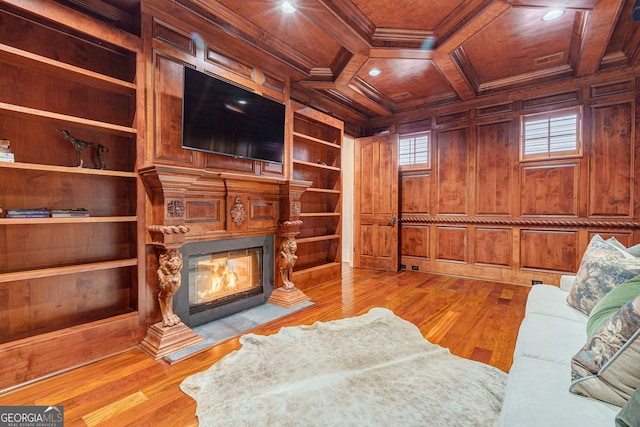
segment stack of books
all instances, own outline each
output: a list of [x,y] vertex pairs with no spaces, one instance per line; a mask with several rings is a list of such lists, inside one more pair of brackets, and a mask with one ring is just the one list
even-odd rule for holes
[[47,218],[51,216],[51,211],[47,208],[39,208],[35,209],[7,209],[7,218]]
[[86,209],[82,208],[78,208],[76,209],[57,209],[51,210],[51,217],[55,217],[59,218],[64,217],[89,217],[89,213]]
[[47,218],[51,217],[55,218],[76,217],[89,217],[89,213],[85,208],[69,209],[55,209],[51,210],[47,208],[37,208],[35,209],[8,209],[6,216],[8,218]]
[[6,139],[0,139],[0,162],[14,162],[14,155],[11,151],[10,145],[10,141]]

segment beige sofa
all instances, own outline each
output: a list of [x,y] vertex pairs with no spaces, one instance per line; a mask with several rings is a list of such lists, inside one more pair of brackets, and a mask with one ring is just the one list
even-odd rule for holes
[[592,427],[614,426],[616,414],[620,411],[620,407],[569,392],[571,381],[571,359],[587,341],[586,326],[587,316],[566,303],[567,296],[575,280],[575,276],[563,276],[560,288],[549,285],[535,285],[530,292],[526,307],[526,314],[520,328],[514,354],[514,361],[509,374],[503,406],[498,425],[506,427],[572,427]]

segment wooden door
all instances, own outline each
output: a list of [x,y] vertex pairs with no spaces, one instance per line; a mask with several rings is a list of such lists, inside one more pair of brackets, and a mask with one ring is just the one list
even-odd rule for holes
[[356,139],[355,159],[354,232],[354,266],[389,271],[398,271],[398,163],[398,134],[389,134],[379,136]]

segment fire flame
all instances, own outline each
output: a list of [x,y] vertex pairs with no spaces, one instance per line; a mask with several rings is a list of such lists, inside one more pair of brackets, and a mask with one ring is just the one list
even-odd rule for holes
[[211,269],[210,282],[209,286],[198,291],[198,296],[201,301],[214,299],[227,294],[235,292],[238,288],[238,277],[234,272],[230,270],[227,262],[225,261],[212,264]]

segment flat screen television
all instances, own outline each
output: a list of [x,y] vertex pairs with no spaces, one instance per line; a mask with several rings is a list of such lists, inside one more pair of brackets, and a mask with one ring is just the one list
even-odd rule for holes
[[285,130],[285,105],[215,77],[185,66],[184,72],[182,148],[240,158],[273,163],[283,163]]

